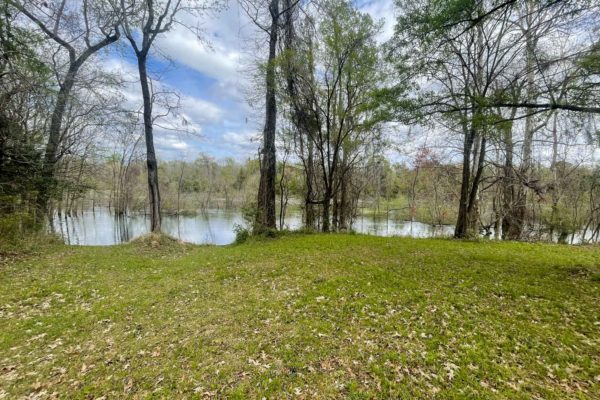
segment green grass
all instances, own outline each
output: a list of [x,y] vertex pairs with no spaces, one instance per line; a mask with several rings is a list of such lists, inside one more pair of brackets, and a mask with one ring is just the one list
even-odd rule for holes
[[18,258],[0,265],[0,399],[57,397],[73,399],[116,398],[403,398],[437,398],[576,399],[597,398],[600,391],[600,248],[538,244],[475,242],[370,237],[358,235],[291,235],[280,238],[225,247],[183,245],[167,240],[143,240],[115,247],[69,247],[49,244],[40,254]]

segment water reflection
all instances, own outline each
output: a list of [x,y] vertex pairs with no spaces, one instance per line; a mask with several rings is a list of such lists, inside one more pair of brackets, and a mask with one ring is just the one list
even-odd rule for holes
[[[150,222],[147,216],[138,214],[126,216],[116,216],[106,209],[96,209],[95,212],[88,211],[76,216],[55,215],[51,229],[63,237],[66,244],[75,245],[111,245],[125,242],[145,234],[150,231]],[[173,216],[165,215],[162,222],[163,232],[184,241],[199,244],[210,244],[223,245],[232,243],[235,238],[234,226],[243,224],[243,218],[241,212],[211,210],[194,216]],[[358,218],[352,227],[356,232],[382,236],[408,236],[421,238],[439,236],[450,236],[453,232],[453,226],[433,226],[417,222],[387,220],[383,219],[376,220],[371,217],[364,216]],[[299,229],[302,224],[302,216],[298,213],[287,215],[285,224],[288,229]]]
[[374,219],[370,217],[361,216],[354,222],[353,229],[357,232],[370,234],[378,236],[405,236],[418,238],[422,238],[446,236],[451,236],[454,232],[454,227],[450,225],[439,225],[435,226],[414,221],[400,221],[388,219]]

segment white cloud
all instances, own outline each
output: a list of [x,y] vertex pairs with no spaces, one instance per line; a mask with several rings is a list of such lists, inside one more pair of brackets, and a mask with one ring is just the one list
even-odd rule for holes
[[160,39],[158,44],[163,52],[171,58],[185,65],[220,81],[224,81],[235,79],[241,56],[236,50],[227,47],[221,43],[214,43],[210,49],[206,44],[200,42],[191,32],[183,29],[178,29],[171,32]]
[[[239,89],[245,85],[249,77],[245,69],[252,63],[251,59],[254,54],[247,54],[247,39],[255,36],[256,28],[252,24],[236,2],[230,2],[229,7],[221,12],[208,14],[201,18],[195,17],[188,14],[181,16],[182,24],[177,26],[166,34],[161,36],[157,40],[157,45],[161,53],[173,60],[216,80],[216,90],[225,98],[239,102],[244,102],[244,97]],[[182,25],[190,27],[201,27],[200,41],[194,30],[191,30]]]
[[260,134],[256,131],[243,131],[239,132],[229,131],[222,135],[221,139],[222,141],[221,145],[225,148],[227,148],[230,153],[248,156],[256,156],[256,152],[258,148],[260,140]]
[[249,146],[256,147],[256,143],[258,140],[258,136],[259,136],[257,132],[227,132],[222,135],[224,141],[230,144],[241,146]]
[[168,134],[164,136],[159,136],[155,138],[155,143],[158,147],[162,147],[166,149],[177,150],[182,151],[186,150],[190,148],[189,144],[182,140],[176,135],[172,134]]
[[[173,127],[182,123],[188,127],[198,131],[205,125],[221,122],[224,115],[223,110],[215,104],[209,101],[188,95],[179,95],[179,108],[167,117],[163,117],[158,125],[169,125]],[[137,76],[137,70],[131,63],[118,59],[110,59],[105,62],[105,70],[118,74],[125,80],[121,91],[124,101],[124,106],[131,110],[137,110],[141,109],[143,100]],[[172,87],[163,82],[157,81],[153,81],[153,91],[165,93],[170,97],[169,103],[175,106],[176,97],[167,93],[178,93],[180,88]],[[154,107],[154,115],[164,113],[165,109],[158,102]]]
[[202,125],[203,124],[219,122],[223,118],[224,114],[223,110],[216,105],[208,101],[190,96],[183,96],[181,99],[181,107],[180,114],[194,124]]
[[379,21],[383,20],[384,24],[381,32],[378,38],[379,42],[383,42],[389,40],[392,36],[394,32],[395,18],[395,9],[393,0],[365,0],[357,2],[357,7],[363,12],[370,14],[375,21]]

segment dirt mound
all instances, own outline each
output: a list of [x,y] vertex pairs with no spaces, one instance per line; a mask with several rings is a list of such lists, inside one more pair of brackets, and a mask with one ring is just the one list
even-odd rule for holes
[[130,241],[130,243],[141,248],[149,249],[162,250],[181,250],[191,246],[190,244],[167,235],[162,233],[152,233],[136,238]]

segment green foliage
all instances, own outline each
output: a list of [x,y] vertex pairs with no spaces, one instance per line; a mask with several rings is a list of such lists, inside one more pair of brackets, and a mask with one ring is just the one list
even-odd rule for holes
[[[31,213],[21,212],[13,212],[4,215],[0,214],[0,236],[2,242],[14,244],[26,238],[36,232],[41,230],[42,227],[39,222]],[[4,202],[6,198],[0,200]]]
[[[5,256],[15,256],[20,257],[25,255],[38,254],[46,249],[50,246],[55,246],[63,243],[62,239],[58,236],[46,232],[40,218],[36,218],[35,213],[20,211],[0,214],[0,267]],[[6,201],[4,196],[0,201]]]
[[386,121],[395,121],[409,124],[422,123],[426,119],[423,113],[422,102],[419,98],[408,98],[409,88],[403,81],[386,88],[380,88],[371,92],[371,103],[376,114],[375,120]]
[[578,59],[578,64],[587,74],[592,75],[600,75],[600,43],[598,43],[590,49],[589,53],[585,55],[579,60]]
[[237,244],[241,244],[246,242],[249,238],[251,234],[249,229],[248,228],[244,226],[239,224],[235,224],[234,227],[235,239],[235,243]]
[[242,216],[247,227],[249,227],[253,225],[256,219],[257,211],[257,205],[255,201],[251,201],[253,202],[248,202],[243,205],[242,208]]
[[[3,224],[19,230],[19,234],[30,230],[28,221],[31,217],[24,216],[24,210],[31,209],[36,197],[37,191],[41,185],[48,184],[39,178],[43,159],[42,149],[43,137],[42,133],[30,127],[29,120],[36,118],[44,98],[44,94],[48,86],[49,70],[40,59],[36,47],[40,42],[40,38],[34,33],[15,24],[14,15],[15,11],[9,3],[4,2],[0,7],[0,196],[4,200],[0,206],[0,215],[4,219]],[[10,216],[2,216],[13,211],[18,204],[19,209],[17,214]]]

